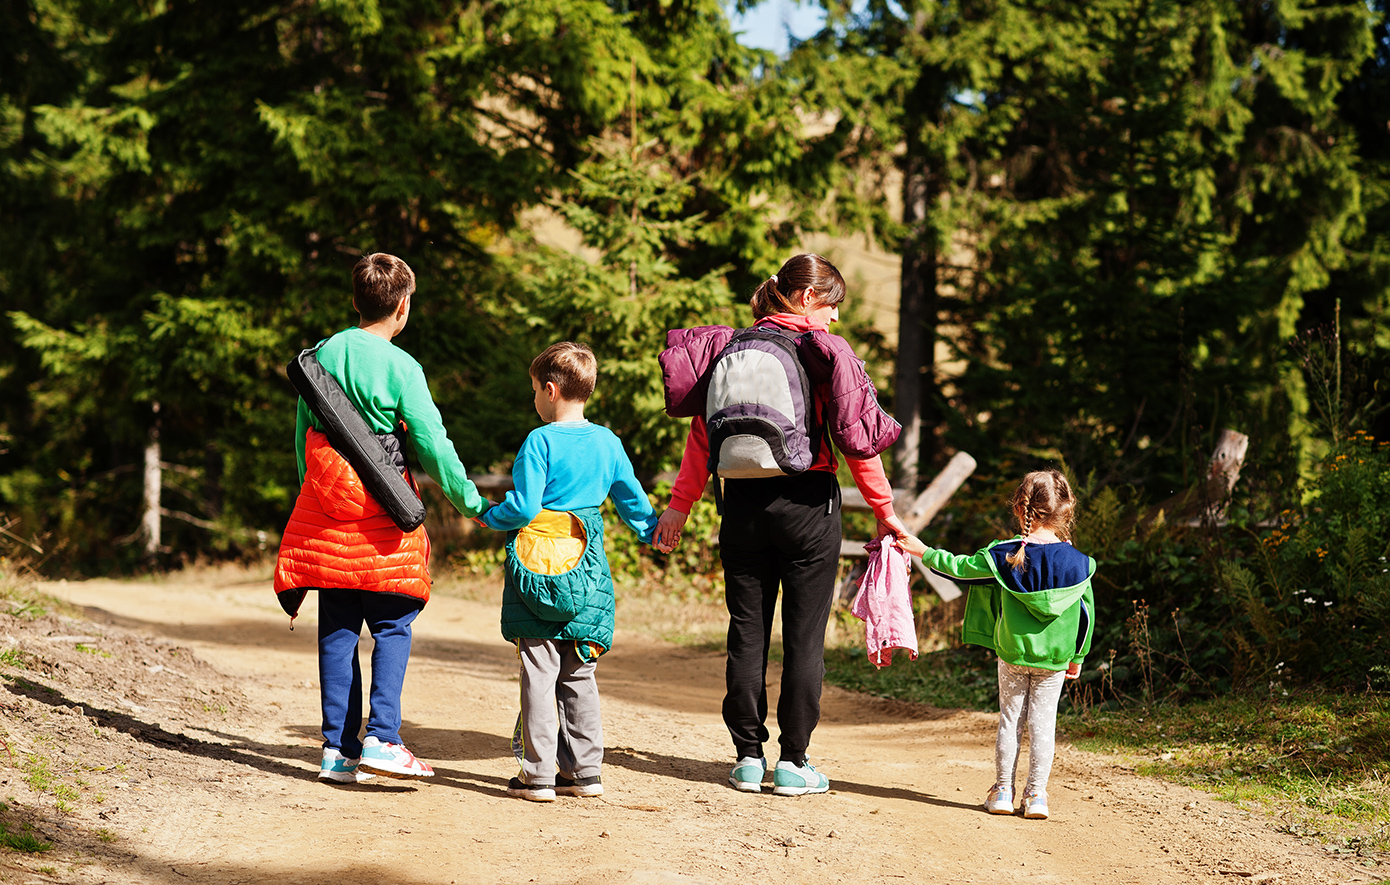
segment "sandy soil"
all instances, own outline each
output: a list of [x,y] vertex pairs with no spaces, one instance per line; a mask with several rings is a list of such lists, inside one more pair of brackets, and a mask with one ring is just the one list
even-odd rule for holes
[[978,804],[992,779],[993,716],[881,701],[829,687],[811,755],[833,781],[830,794],[793,798],[738,793],[724,784],[732,754],[719,714],[723,657],[622,632],[599,668],[608,748],[603,797],[534,804],[506,797],[503,786],[516,769],[507,744],[517,704],[517,663],[498,633],[495,605],[437,596],[420,618],[404,698],[406,743],[439,772],[431,782],[330,786],[315,779],[319,748],[314,619],[306,614],[293,633],[263,582],[231,583],[196,574],[159,583],[52,583],[43,589],[82,608],[88,619],[49,616],[35,621],[0,615],[0,648],[20,650],[6,662],[0,706],[9,765],[0,769],[0,788],[8,798],[0,819],[12,834],[28,826],[56,846],[47,854],[0,853],[0,880],[20,882],[207,883],[603,883],[847,882],[1013,883],[1372,882],[1382,877],[1316,845],[1276,831],[1276,822],[1190,790],[1139,777],[1118,760],[1060,747],[1052,784],[1051,821],[985,815]]

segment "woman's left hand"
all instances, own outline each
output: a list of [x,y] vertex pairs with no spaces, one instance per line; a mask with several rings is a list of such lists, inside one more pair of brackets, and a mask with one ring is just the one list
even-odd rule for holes
[[879,537],[891,534],[896,537],[903,550],[913,556],[921,557],[927,549],[926,545],[914,535],[910,533],[905,525],[898,516],[892,515],[884,519],[878,519],[877,524],[877,531]]

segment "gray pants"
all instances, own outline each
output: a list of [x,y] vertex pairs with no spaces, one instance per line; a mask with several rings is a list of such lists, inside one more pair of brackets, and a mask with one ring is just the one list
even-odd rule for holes
[[573,779],[599,775],[603,757],[603,738],[599,698],[595,677],[596,660],[583,661],[572,640],[518,639],[521,664],[521,726],[523,742],[522,779],[531,786],[554,785],[557,771]]
[[1065,680],[1066,672],[1010,664],[1001,659],[998,663],[998,676],[1000,711],[996,743],[996,782],[1013,791],[1024,727],[1028,729],[1030,763],[1025,795],[1045,793],[1055,753],[1055,728],[1058,704]]

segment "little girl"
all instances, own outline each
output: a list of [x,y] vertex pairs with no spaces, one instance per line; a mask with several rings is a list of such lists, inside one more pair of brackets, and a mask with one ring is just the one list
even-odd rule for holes
[[1022,534],[1011,539],[995,541],[972,556],[956,556],[934,548],[922,548],[923,564],[946,578],[970,585],[963,627],[963,642],[991,647],[997,653],[1000,711],[996,747],[996,781],[985,799],[985,809],[992,814],[1012,814],[1017,759],[1025,723],[1029,731],[1030,761],[1022,808],[1025,819],[1048,818],[1046,787],[1053,760],[1056,711],[1065,680],[1077,677],[1092,640],[1094,601],[1091,584],[1096,562],[1069,543],[1076,499],[1065,477],[1055,469],[1027,473],[1009,502]]

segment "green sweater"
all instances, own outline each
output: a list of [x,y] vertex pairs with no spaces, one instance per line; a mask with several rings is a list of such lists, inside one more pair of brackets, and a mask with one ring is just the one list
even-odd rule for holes
[[[353,326],[332,336],[316,353],[321,366],[340,383],[345,393],[375,433],[392,432],[401,420],[406,424],[410,440],[424,472],[439,484],[449,501],[464,515],[472,518],[485,510],[487,505],[468,476],[445,429],[420,364],[400,348],[381,337]],[[301,484],[305,477],[306,434],[309,428],[323,428],[301,398],[297,408],[296,443],[297,463]]]
[[1095,604],[1091,584],[1096,562],[1065,542],[1028,544],[1022,569],[1015,570],[1005,559],[1020,547],[1021,538],[996,541],[971,556],[959,556],[928,547],[922,563],[934,572],[969,587],[963,626],[963,642],[991,647],[1007,663],[1063,671],[1071,662],[1081,663],[1089,651],[1094,627]]

